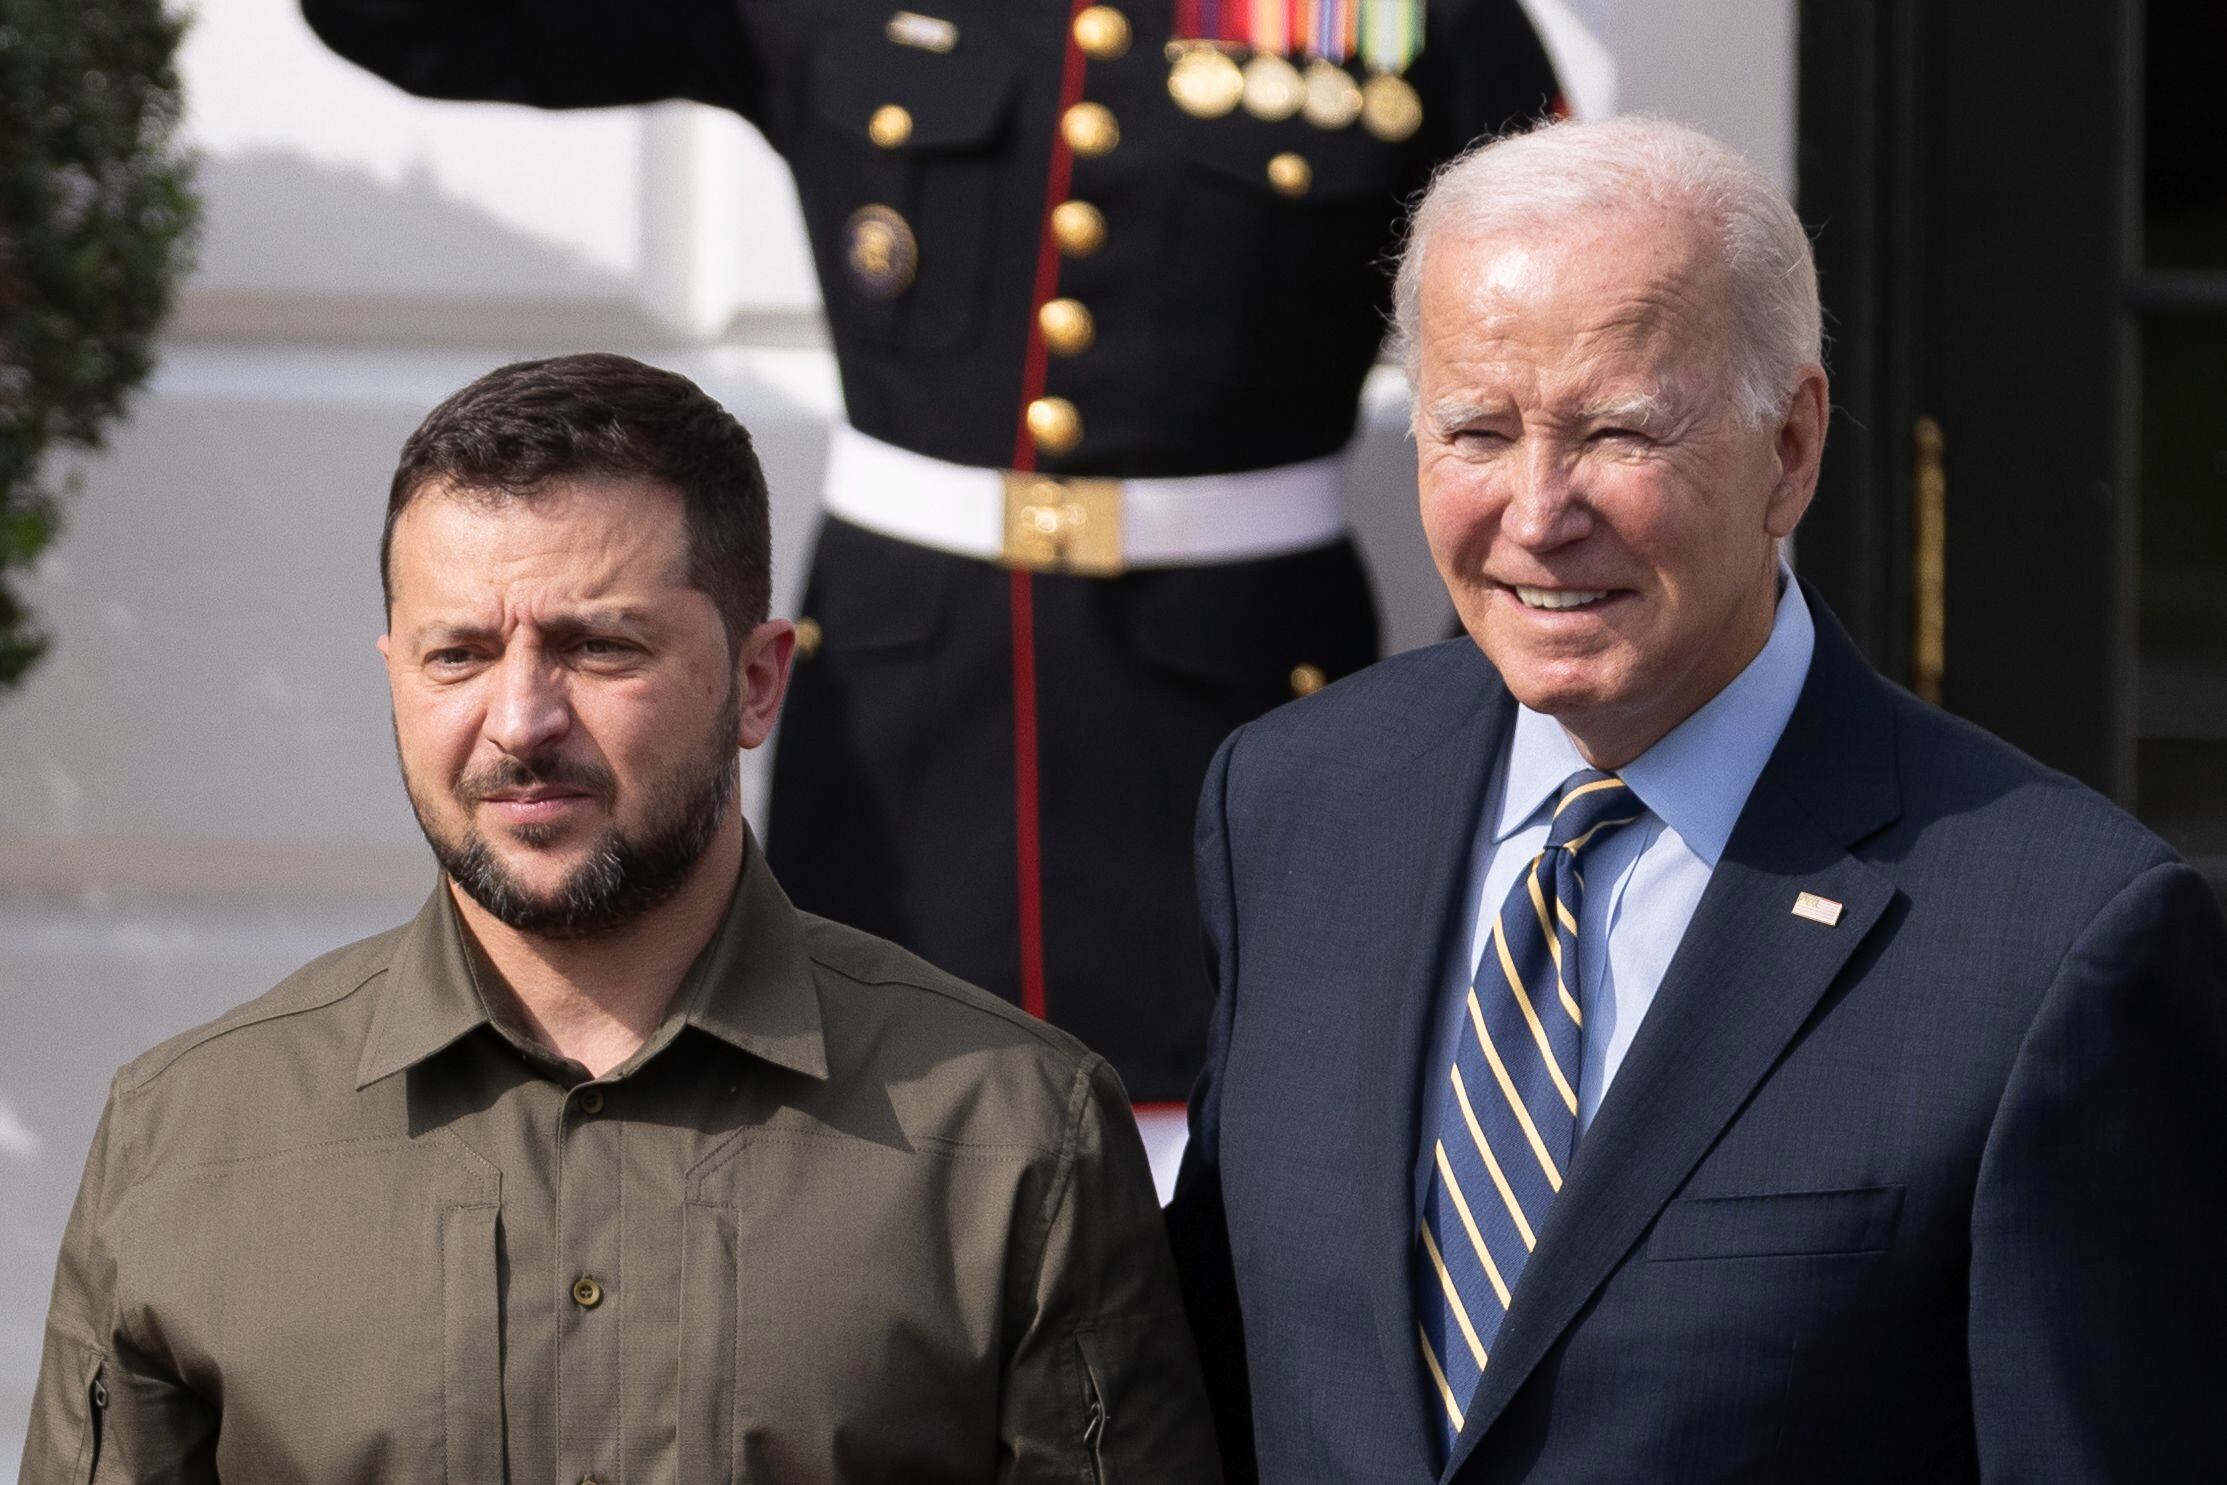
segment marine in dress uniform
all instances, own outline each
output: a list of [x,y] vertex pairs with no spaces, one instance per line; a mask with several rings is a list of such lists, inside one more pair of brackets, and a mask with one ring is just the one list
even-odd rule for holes
[[1375,604],[1345,526],[1339,461],[1385,324],[1386,260],[1404,198],[1468,141],[1558,108],[1552,67],[1516,0],[1115,0],[880,0],[302,0],[328,45],[414,94],[570,108],[686,98],[735,111],[759,128],[795,172],[849,414],[836,433],[771,797],[768,854],[798,905],[887,937],[1055,1022],[1109,1057],[1138,1101],[1182,1100],[1201,1062],[1209,1010],[1189,860],[1192,811],[1212,750],[1233,727],[1376,658]]

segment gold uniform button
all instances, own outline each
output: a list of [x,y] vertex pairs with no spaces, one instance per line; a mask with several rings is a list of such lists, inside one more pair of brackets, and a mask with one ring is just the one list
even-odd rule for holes
[[1267,178],[1274,189],[1284,196],[1296,198],[1305,195],[1312,186],[1312,167],[1304,158],[1293,152],[1282,152],[1271,158],[1266,167]]
[[1037,318],[1048,349],[1061,356],[1074,356],[1087,349],[1095,340],[1095,320],[1090,310],[1077,300],[1070,298],[1054,298],[1040,307]]
[[1057,457],[1071,451],[1081,442],[1082,424],[1079,411],[1071,401],[1058,397],[1042,397],[1030,402],[1026,412],[1026,422],[1032,439],[1039,450]]
[[1321,690],[1327,682],[1325,672],[1319,667],[1310,663],[1295,666],[1289,674],[1290,689],[1295,697],[1307,697]]
[[1108,62],[1118,58],[1128,50],[1132,37],[1130,23],[1122,12],[1108,5],[1094,4],[1080,11],[1073,22],[1072,33],[1077,46],[1091,59]]
[[887,104],[877,109],[870,118],[868,126],[869,138],[879,147],[889,151],[900,148],[910,139],[913,129],[913,118],[906,108],[894,104]]
[[584,1309],[593,1309],[602,1302],[603,1292],[598,1282],[591,1278],[584,1277],[575,1281],[570,1292],[575,1303]]
[[578,1100],[578,1108],[583,1115],[592,1116],[599,1115],[605,1107],[605,1097],[601,1089],[589,1088],[580,1094]]
[[1107,226],[1103,213],[1091,203],[1069,199],[1053,209],[1050,220],[1055,239],[1061,251],[1070,258],[1083,258],[1095,253],[1103,246],[1107,233]]
[[1085,101],[1072,105],[1061,118],[1062,136],[1075,154],[1087,158],[1097,158],[1108,154],[1119,145],[1120,127],[1111,112],[1103,104]]
[[817,621],[808,617],[801,617],[795,624],[795,652],[799,658],[810,659],[817,655],[821,647],[823,636],[821,627]]

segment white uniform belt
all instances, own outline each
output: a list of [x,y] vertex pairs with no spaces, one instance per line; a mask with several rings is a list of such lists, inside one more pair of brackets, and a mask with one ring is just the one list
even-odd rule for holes
[[952,463],[916,454],[838,424],[831,442],[823,494],[827,512],[868,530],[921,546],[1034,571],[1111,575],[1133,567],[1171,567],[1262,558],[1329,543],[1346,533],[1343,458],[1334,457],[1236,474],[1111,480],[1021,473]]

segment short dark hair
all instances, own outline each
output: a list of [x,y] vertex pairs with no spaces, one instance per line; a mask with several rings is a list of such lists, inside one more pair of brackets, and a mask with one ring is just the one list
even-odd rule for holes
[[748,433],[721,404],[684,376],[616,354],[584,353],[508,364],[480,377],[436,406],[405,442],[391,483],[380,550],[383,597],[391,613],[393,586],[389,551],[400,514],[430,485],[443,482],[473,496],[532,500],[556,482],[596,476],[646,479],[674,490],[683,500],[689,542],[688,583],[708,595],[720,612],[732,649],[767,616],[770,602],[770,525],[765,480]]

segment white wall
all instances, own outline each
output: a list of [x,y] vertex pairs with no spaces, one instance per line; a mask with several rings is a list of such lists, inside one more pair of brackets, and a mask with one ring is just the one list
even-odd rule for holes
[[[759,439],[775,495],[777,606],[791,612],[829,423],[840,408],[790,188],[778,162],[737,121],[685,106],[569,116],[411,100],[324,54],[290,7],[275,0],[206,0],[183,58],[209,213],[201,266],[174,324],[160,372],[104,455],[87,460],[67,531],[28,586],[59,642],[28,688],[0,706],[0,999],[12,1022],[0,1045],[0,1257],[19,1279],[0,1293],[0,1473],[18,1455],[55,1248],[110,1071],[146,1046],[265,988],[302,960],[406,916],[432,880],[391,763],[382,673],[371,646],[381,622],[373,557],[385,479],[400,441],[434,400],[503,359],[554,348],[618,347],[676,366],[727,400]],[[1717,129],[1783,182],[1793,162],[1793,0],[1534,0],[1585,108],[1648,107]],[[1435,638],[1447,621],[1412,516],[1402,388],[1380,374],[1356,462],[1357,522],[1377,567],[1396,644]]]

